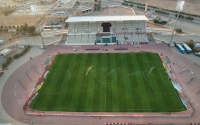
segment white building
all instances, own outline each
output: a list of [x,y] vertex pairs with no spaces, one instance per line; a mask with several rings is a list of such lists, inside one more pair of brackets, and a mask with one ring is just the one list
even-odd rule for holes
[[87,13],[97,10],[99,6],[101,7],[99,0],[58,0],[55,4],[49,11],[49,12],[46,16],[46,25],[56,25],[60,23],[61,22],[65,22],[66,19],[70,16],[78,16]]
[[119,43],[123,44],[127,43],[138,44],[144,44],[148,43],[147,37],[146,34],[146,27],[145,22],[149,20],[143,15],[132,15],[130,16],[95,16],[69,17],[66,21],[67,24],[68,22],[68,36],[67,40],[65,44],[92,44],[97,43],[95,44],[109,43],[113,44],[114,43]]

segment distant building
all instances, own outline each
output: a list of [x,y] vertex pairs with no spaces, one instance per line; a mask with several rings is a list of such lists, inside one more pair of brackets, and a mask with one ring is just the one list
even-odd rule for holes
[[46,25],[57,25],[61,22],[63,22],[64,23],[66,19],[70,16],[77,16],[81,15],[98,10],[100,10],[101,4],[101,0],[58,0],[55,4],[49,11],[49,12],[46,16]]

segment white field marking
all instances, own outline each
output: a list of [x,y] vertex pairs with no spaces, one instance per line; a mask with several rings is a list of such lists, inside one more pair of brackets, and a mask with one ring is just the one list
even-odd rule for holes
[[14,91],[15,95],[16,97],[16,91]]
[[154,65],[150,70],[148,74],[148,75],[152,72],[155,67]]
[[63,81],[59,91],[58,93],[60,93],[64,82],[67,81],[67,80],[70,76],[70,73],[67,69],[67,72],[69,72],[69,76],[66,78],[66,77],[65,75],[64,81]]
[[160,76],[164,84],[165,82],[163,79],[162,74],[161,76],[159,69],[158,71]]
[[110,71],[110,72],[106,74],[106,76],[110,74],[112,72],[116,70],[116,68]]
[[[39,94],[59,94],[61,90],[63,83],[62,84],[60,88],[59,92],[55,93],[48,93],[42,92]],[[66,80],[65,81],[66,75],[63,82],[67,81]],[[55,74],[55,71],[54,74],[52,78],[53,79],[53,78]],[[67,68],[67,70],[69,73],[70,74],[70,72],[68,70]],[[56,70],[58,69],[54,69],[52,70]],[[70,64],[68,67],[69,69]],[[67,80],[69,78],[68,76]],[[70,61],[69,64],[71,63]],[[69,76],[70,76],[71,75],[69,75]],[[50,83],[51,83],[51,82],[50,81]],[[52,80],[51,80],[51,81],[52,81]]]
[[54,79],[54,77],[56,73],[55,73],[57,69],[52,69],[55,70],[54,73],[54,74],[50,82],[51,84],[53,77]]
[[[149,79],[148,81],[149,77],[148,79],[144,76],[144,74],[146,70],[143,72],[143,77],[149,82],[153,93],[154,93],[154,91],[151,83]],[[148,77],[148,76],[147,75],[147,77]]]
[[[69,77],[67,79],[66,80],[66,75],[62,83],[62,84],[58,93],[60,93],[62,88],[63,84]],[[69,76],[70,76],[70,73],[68,70],[70,66],[71,62],[70,62],[66,71],[68,71],[69,72]]]
[[89,66],[85,75],[86,76],[92,68],[94,66],[90,66],[90,68]]
[[67,71],[69,74],[69,75],[66,79],[66,75],[65,73],[65,77],[63,81],[63,82],[68,81],[66,80],[70,77],[70,73],[67,69]]

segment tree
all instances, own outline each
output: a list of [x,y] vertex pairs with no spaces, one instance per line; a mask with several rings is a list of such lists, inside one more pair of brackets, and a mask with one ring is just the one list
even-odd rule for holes
[[28,26],[27,30],[32,36],[34,34],[36,29],[35,26]]
[[175,31],[179,33],[182,33],[182,29],[180,28],[176,28]]
[[194,44],[193,40],[191,40],[186,44],[193,50],[194,50]]
[[29,24],[25,23],[22,29],[22,30],[26,32],[28,27],[28,25]]
[[2,65],[2,68],[6,68],[7,66],[6,62],[5,64],[4,62]]

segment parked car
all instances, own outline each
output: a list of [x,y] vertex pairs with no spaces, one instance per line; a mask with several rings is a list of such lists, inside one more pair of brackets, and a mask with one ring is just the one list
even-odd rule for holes
[[195,56],[199,56],[200,58],[200,52],[195,52]]

